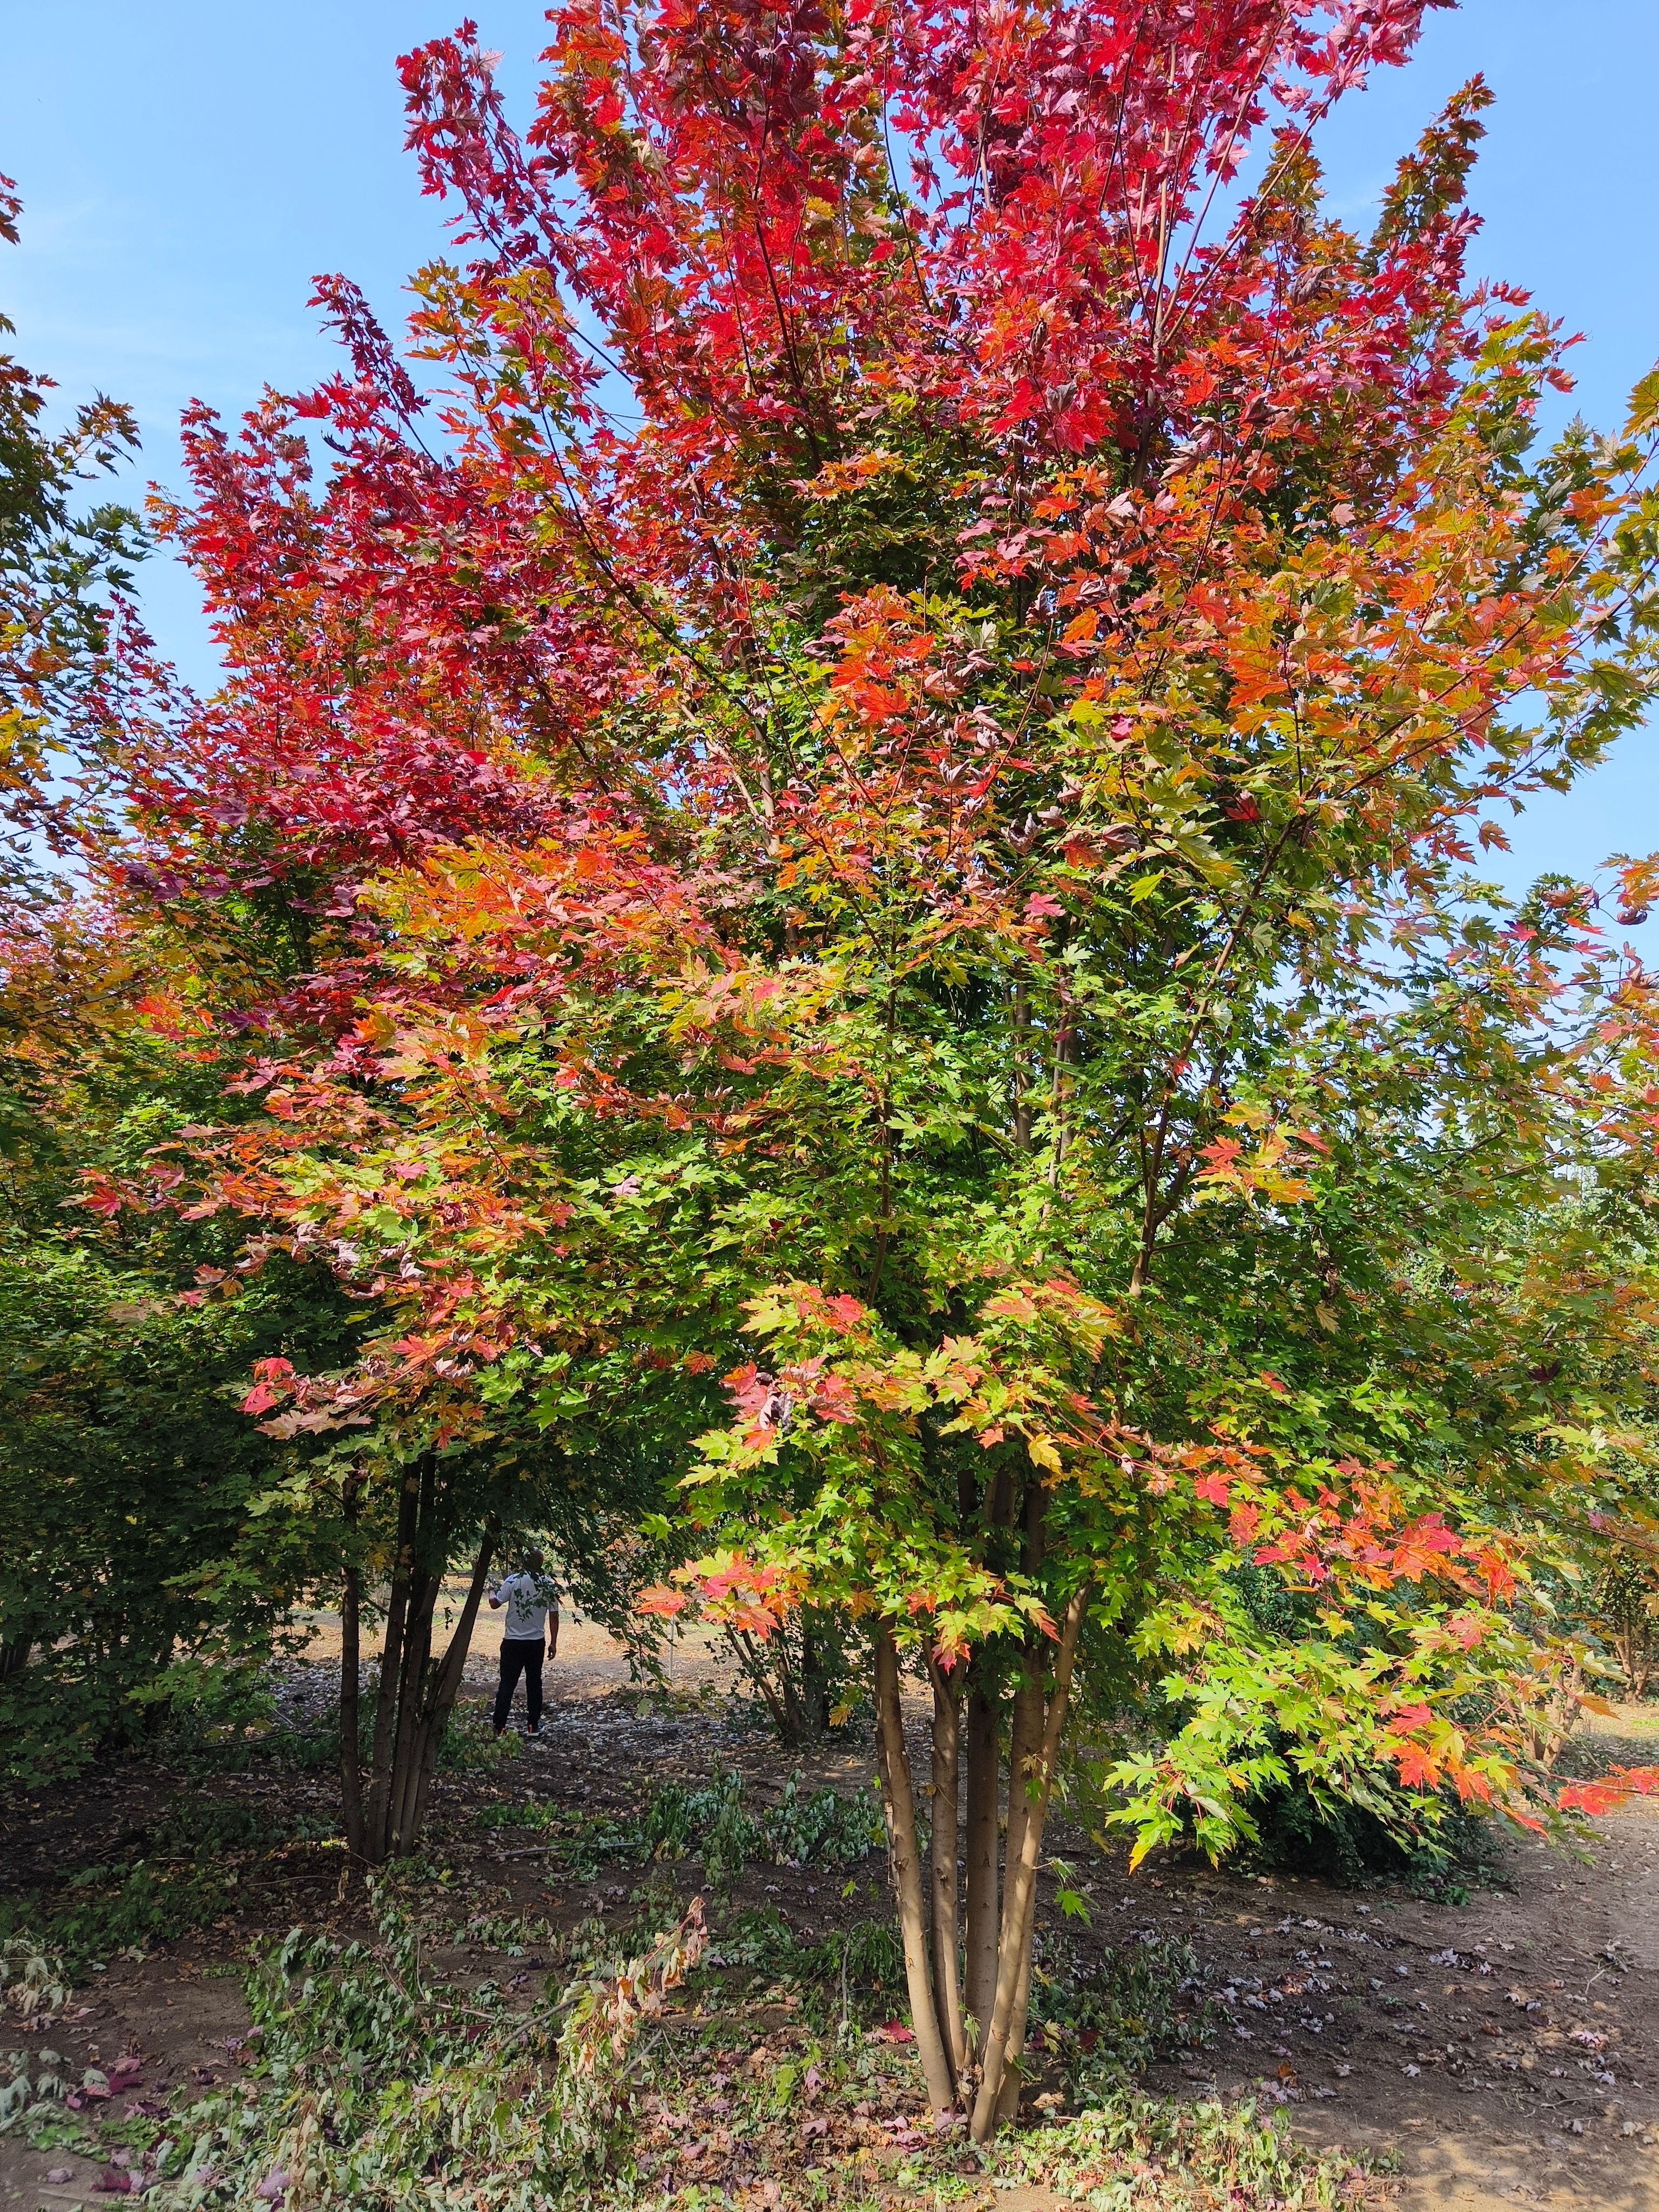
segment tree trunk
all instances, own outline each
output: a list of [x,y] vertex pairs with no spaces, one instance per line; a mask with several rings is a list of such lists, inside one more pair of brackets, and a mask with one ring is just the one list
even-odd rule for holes
[[[1079,1590],[1067,1609],[1056,1657],[1054,1689],[1048,1699],[1031,1786],[1024,1792],[1027,1801],[1017,1854],[1011,1847],[1005,1875],[1004,1899],[996,1988],[989,2027],[981,2046],[981,2076],[971,2121],[972,2137],[980,2143],[989,2139],[1000,2113],[1006,2075],[1018,2058],[1018,2039],[1023,2039],[1022,1988],[1029,1994],[1030,1960],[1037,1865],[1085,1604],[1085,1592]],[[1017,1791],[1011,1770],[1011,1844],[1014,1824],[1012,1809]]]
[[890,1632],[884,1626],[875,1636],[875,1690],[880,1770],[888,1831],[891,1873],[900,1922],[913,2026],[929,2100],[935,2113],[950,2110],[955,2100],[955,2084],[933,1999],[927,1952],[927,1925],[917,1848],[913,1788],[903,1735],[897,1655]]
[[1029,2010],[1035,1935],[1035,1907],[1027,1913],[1021,1946],[1020,1961],[1012,2014],[1006,2040],[1006,2054],[995,2119],[999,2126],[1017,2118],[1023,2079],[1021,2066]]
[[801,1634],[801,1702],[805,1728],[812,1737],[822,1737],[830,1729],[831,1707],[830,1674],[833,1647],[829,1630],[821,1626],[817,1607],[803,1607]]
[[[766,1705],[781,1741],[788,1746],[795,1742],[789,1708],[779,1683],[774,1680],[772,1666],[747,1632],[728,1623],[724,1632],[739,1663]],[[783,1671],[783,1682],[787,1683],[787,1660]]]
[[[343,1782],[349,1832],[354,1790],[359,1805],[355,1855],[371,1867],[411,1850],[419,1836],[441,1737],[453,1707],[495,1543],[494,1523],[485,1529],[460,1617],[441,1661],[433,1659],[434,1619],[447,1560],[448,1539],[440,1533],[435,1458],[428,1454],[415,1469],[406,1471],[400,1491],[397,1540],[375,1712],[371,1778],[366,1807],[362,1803],[360,1772],[355,1775],[356,1713],[347,1739],[347,1681],[343,1674]],[[360,1591],[349,1574],[343,1613],[343,1640],[356,1640]]]
[[362,1569],[354,1550],[358,1517],[359,1481],[355,1473],[347,1478],[343,1489],[342,1509],[347,1532],[348,1556],[344,1567],[342,1606],[341,1713],[341,1772],[343,1807],[349,1856],[360,1863],[365,1855],[365,1829],[362,1784],[360,1735],[361,1622]]
[[494,1527],[486,1530],[478,1552],[461,1615],[426,1695],[421,1722],[418,1763],[414,1778],[406,1849],[418,1838],[424,1821],[426,1807],[439,1749],[459,1692],[472,1632],[485,1589],[496,1539]]
[[836,1652],[819,1608],[803,1607],[800,1617],[799,1666],[787,1630],[760,1643],[745,1632],[728,1625],[725,1632],[738,1662],[766,1705],[781,1741],[793,1748],[822,1737],[830,1725],[830,1668]]
[[[1007,1961],[1015,1962],[1012,2006],[1003,2042],[1001,2086],[995,2110],[998,2120],[1012,2117],[1017,2110],[1020,2077],[1016,2062],[1023,2045],[1024,2020],[1029,2003],[1034,1894],[1020,1906],[1012,1876],[1023,1856],[1026,1831],[1034,1814],[1031,1790],[1037,1780],[1031,1771],[1039,1759],[1044,1735],[1043,1653],[1040,1640],[1026,1649],[1013,1692],[1010,1737],[1002,1901],[998,1943],[997,1987],[1001,1988]],[[1047,1497],[1041,1485],[1032,1485],[1025,1497],[1023,1561],[1025,1573],[1035,1577],[1042,1567]],[[982,2086],[990,2041],[988,2029],[979,2051]]]
[[1631,1698],[1639,1700],[1644,1696],[1651,1666],[1649,1636],[1650,1623],[1645,1620],[1617,1631],[1613,1638],[1615,1657],[1625,1677]]
[[398,1856],[411,1846],[412,1784],[421,1753],[418,1735],[422,1692],[430,1661],[434,1614],[441,1584],[444,1559],[432,1562],[436,1477],[436,1455],[428,1452],[418,1462],[416,1533],[411,1552],[402,1651],[397,1677],[396,1705],[384,1846],[386,1856]]
[[[1030,1767],[1039,1751],[1043,1723],[1043,1705],[1039,1655],[1027,1653],[1026,1671],[1014,1688],[1011,1722],[1004,1866],[1011,1869],[1018,1857],[1030,1807],[1027,1786]],[[999,1954],[1009,1932],[1006,1886],[999,1929]]]
[[[878,1630],[875,1640],[878,1747],[893,1880],[917,2050],[933,2107],[944,2112],[956,2096],[971,2109],[972,2137],[981,2143],[1017,2108],[1031,1987],[1036,1876],[1087,1594],[1079,1591],[1066,1609],[1054,1656],[1051,1688],[1044,1695],[1044,1644],[1026,1651],[1012,1702],[1006,1856],[998,1905],[999,1708],[988,1655],[982,1655],[969,1687],[964,1729],[962,1694],[929,1654],[926,1663],[933,1688],[933,1863],[925,1891],[917,1847],[914,1792],[903,1741],[898,1656],[890,1628]],[[958,1987],[956,1815],[961,1794],[961,1748],[965,1734],[967,1753],[967,1969]]]
[[386,1856],[386,1841],[392,1784],[398,1700],[418,1514],[418,1476],[406,1468],[400,1481],[397,1532],[376,1699],[371,1760],[371,1782],[364,1823],[364,1860],[368,1864],[380,1864]]
[[932,1788],[933,1962],[936,2008],[953,2075],[959,2084],[969,2059],[963,2020],[958,1961],[958,1863],[960,1692],[934,1660],[929,1659],[929,1674],[933,1692]]
[[1014,985],[1012,1006],[1014,1047],[1012,1091],[1013,1143],[1019,1152],[1029,1155],[1032,1149],[1033,1124],[1029,1058],[1032,1028],[1028,989],[1023,980]]
[[[1000,1981],[1003,1961],[1012,1949],[1021,1960],[1014,2000],[1014,2017],[1018,2021],[1023,2045],[1024,2014],[1029,1998],[1032,1913],[1028,1911],[1023,1924],[1012,1917],[1014,1897],[1012,1874],[1021,1857],[1026,1829],[1033,1814],[1028,1790],[1042,1746],[1044,1717],[1041,1651],[1027,1651],[1024,1671],[1013,1691],[1009,1753],[1002,1911],[998,1930],[997,1977]],[[1017,2107],[1020,2077],[1017,2067],[1005,2064],[1002,2091],[996,2111],[999,2120],[1012,2118]],[[980,2054],[982,2077],[988,2033],[981,2037]],[[1009,2037],[1009,2057],[1018,2057],[1018,2045]]]
[[421,1721],[423,1692],[431,1662],[434,1617],[442,1577],[418,1565],[410,1578],[410,1600],[398,1686],[398,1700],[385,1844],[386,1856],[400,1856],[412,1846],[412,1795],[422,1753]]
[[998,1824],[1000,1746],[996,1705],[976,1680],[969,1694],[966,1733],[968,1763],[966,1794],[966,1926],[964,1993],[965,2010],[973,2021],[972,2039],[976,2051],[988,2026],[995,1987],[999,1926]]

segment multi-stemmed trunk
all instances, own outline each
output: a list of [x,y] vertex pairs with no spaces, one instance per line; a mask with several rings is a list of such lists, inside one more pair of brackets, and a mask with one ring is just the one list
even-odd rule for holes
[[781,1741],[793,1748],[823,1736],[831,1725],[830,1679],[841,1656],[830,1618],[810,1605],[800,1610],[798,1650],[787,1627],[761,1641],[740,1626],[726,1626],[726,1638],[738,1665],[767,1708]]
[[[410,1850],[419,1836],[441,1742],[460,1686],[465,1662],[495,1547],[495,1532],[487,1528],[478,1547],[460,1617],[441,1656],[434,1651],[434,1620],[448,1557],[433,1455],[427,1455],[404,1473],[366,1789],[360,1741],[361,1570],[355,1558],[346,1565],[342,1616],[342,1790],[349,1849],[356,1861],[374,1867]],[[349,1483],[344,1503],[348,1528],[356,1525],[357,1486]]]
[[[966,2108],[975,2141],[985,2142],[1017,2106],[1030,1996],[1037,1869],[1085,1601],[1079,1589],[1066,1609],[1057,1643],[1023,1652],[1008,1705],[1007,1809],[1001,1869],[998,1863],[999,1802],[1003,1796],[1001,1701],[983,1672],[970,1672],[965,1688],[932,1663],[931,1863],[925,1877],[919,1849],[914,1784],[905,1745],[898,1653],[890,1631],[878,1631],[875,1644],[875,1691],[879,1766],[913,2025],[929,2100],[936,2112]],[[957,1847],[965,1785],[966,1816],[961,1866]]]

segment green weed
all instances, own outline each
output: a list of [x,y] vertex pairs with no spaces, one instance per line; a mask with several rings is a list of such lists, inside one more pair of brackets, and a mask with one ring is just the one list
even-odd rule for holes
[[1097,1962],[1083,1967],[1069,1937],[1049,1935],[1034,1966],[1032,2009],[1037,2025],[1028,2039],[1030,2055],[1047,2057],[1058,2066],[1073,2104],[1110,2094],[1156,2060],[1206,2047],[1213,2041],[1221,2023],[1221,2008],[1204,1991],[1205,1966],[1189,1942],[1162,1936],[1107,1950]]
[[1000,2138],[992,2154],[996,2180],[1006,2187],[1021,2180],[1048,2188],[1094,2212],[1316,2212],[1358,2205],[1367,2195],[1367,2174],[1349,2153],[1314,2152],[1296,2142],[1279,2114],[1264,2117],[1250,2100],[1229,2106],[1212,2100],[1189,2106],[1118,2090],[1073,2119],[1031,2133]]
[[730,1893],[750,1863],[841,1868],[860,1860],[883,1839],[879,1808],[868,1792],[844,1797],[830,1788],[804,1795],[799,1769],[789,1776],[779,1802],[755,1816],[745,1807],[744,1777],[735,1771],[701,1789],[671,1784],[656,1792],[639,1826],[642,1844],[650,1856],[664,1861],[694,1856],[701,1860],[708,1885],[716,1894]]
[[802,1942],[776,1908],[766,1907],[738,1913],[720,1929],[708,1952],[705,1984],[725,1996],[739,1996],[750,2002],[781,1998],[798,2002],[804,2021],[825,2030],[835,2026],[845,2034],[891,2017],[903,2001],[905,1984],[902,1945],[895,1930],[884,1921],[865,1920],[814,1942]]
[[830,1788],[805,1794],[799,1769],[789,1776],[779,1802],[755,1815],[745,1806],[744,1777],[736,1771],[699,1789],[672,1783],[659,1789],[638,1818],[581,1814],[541,1800],[491,1806],[478,1815],[484,1828],[520,1827],[549,1832],[551,1856],[576,1879],[592,1881],[605,1863],[700,1859],[708,1887],[715,1895],[729,1895],[750,1863],[840,1868],[854,1863],[884,1839],[879,1805],[869,1792],[844,1796]]
[[844,1797],[829,1787],[811,1795],[802,1795],[798,1769],[787,1778],[781,1800],[762,1815],[759,1826],[766,1853],[776,1863],[840,1868],[853,1865],[884,1841],[884,1825],[878,1801],[869,1790]]
[[143,1954],[155,1940],[169,1941],[218,1918],[226,1910],[237,1879],[234,1870],[220,1866],[156,1865],[143,1860],[127,1866],[95,1866],[76,1871],[58,1889],[0,1901],[0,1940],[27,1935],[58,1958],[72,1983],[123,1954]]
[[680,1784],[669,1784],[654,1795],[641,1824],[641,1838],[648,1856],[673,1861],[694,1855],[701,1859],[708,1885],[717,1894],[726,1893],[742,1876],[747,1859],[761,1855],[763,1832],[743,1808],[744,1781],[741,1773],[733,1771],[702,1789],[688,1790]]

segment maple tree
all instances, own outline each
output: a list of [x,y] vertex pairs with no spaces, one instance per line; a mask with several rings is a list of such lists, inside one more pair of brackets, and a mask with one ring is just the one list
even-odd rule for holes
[[[1249,1831],[1251,1790],[1283,1780],[1432,1823],[1445,1790],[1532,1819],[1547,1795],[1500,1697],[1530,1649],[1510,1601],[1532,1572],[1540,1500],[1610,1483],[1590,1431],[1643,1287],[1594,1263],[1594,1213],[1640,1179],[1652,1142],[1651,987],[1576,885],[1508,908],[1477,871],[1503,803],[1591,764],[1652,696],[1655,384],[1620,437],[1534,445],[1540,399],[1565,383],[1560,336],[1518,293],[1466,276],[1478,81],[1424,133],[1362,235],[1324,204],[1314,138],[1332,103],[1410,52],[1425,7],[1231,0],[1212,7],[598,6],[558,7],[534,125],[514,135],[470,24],[401,64],[426,188],[458,198],[460,260],[422,270],[405,358],[343,278],[319,286],[350,365],[314,392],[267,399],[234,438],[204,409],[185,425],[193,493],[165,516],[203,580],[228,662],[222,691],[134,747],[140,837],[123,882],[192,945],[204,1000],[234,985],[247,1115],[93,1191],[112,1211],[173,1189],[258,1225],[237,1277],[279,1255],[325,1263],[377,1316],[354,1364],[322,1373],[268,1362],[246,1402],[274,1435],[317,1437],[417,1518],[428,1487],[528,1437],[584,1498],[624,1464],[683,1504],[648,1532],[685,1559],[642,1601],[764,1638],[810,1605],[866,1633],[913,2020],[929,2094],[988,2134],[1017,2100],[1044,1826],[1073,1698],[1098,1718],[1128,1680],[1155,1691],[1167,1725],[1111,1765],[1114,1814],[1145,1849],[1186,1832],[1217,1851]],[[485,1493],[463,1483],[428,1541],[401,1522],[387,1557],[428,1598]],[[902,1720],[906,1670],[932,1692],[931,1864],[924,1869]],[[430,1722],[452,1675],[421,1632],[383,1676]]]

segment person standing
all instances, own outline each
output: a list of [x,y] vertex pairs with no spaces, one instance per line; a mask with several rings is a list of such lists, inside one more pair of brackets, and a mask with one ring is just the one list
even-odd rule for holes
[[557,1586],[544,1574],[543,1553],[532,1547],[521,1553],[517,1571],[504,1577],[489,1596],[490,1608],[505,1612],[500,1660],[500,1680],[493,1715],[494,1733],[498,1737],[505,1731],[520,1674],[525,1680],[528,1738],[539,1738],[541,1731],[543,1657],[556,1655],[559,1625]]

